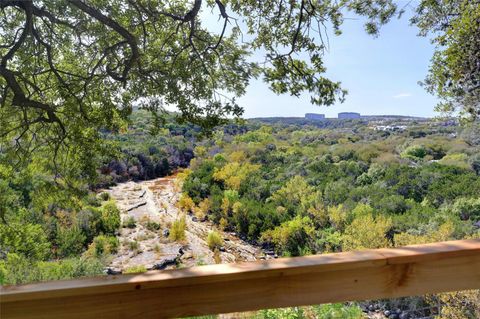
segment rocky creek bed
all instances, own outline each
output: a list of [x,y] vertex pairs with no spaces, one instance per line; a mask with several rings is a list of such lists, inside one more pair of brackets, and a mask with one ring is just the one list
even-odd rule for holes
[[[108,274],[119,274],[130,268],[142,266],[147,270],[176,268],[180,265],[184,267],[216,263],[214,254],[209,248],[206,241],[208,235],[211,231],[215,231],[221,235],[224,241],[224,247],[218,252],[222,263],[227,263],[276,258],[272,251],[266,251],[241,239],[234,234],[219,230],[213,223],[206,221],[200,221],[180,210],[176,205],[181,194],[176,184],[176,176],[171,176],[147,181],[122,183],[106,190],[116,201],[121,213],[122,225],[128,225],[130,220],[130,227],[122,227],[118,235],[120,243],[119,251],[113,258],[107,270]],[[362,307],[367,318],[390,318],[395,319],[420,318],[431,318],[425,315],[421,316],[418,309],[407,309],[401,310],[397,308],[389,310],[379,304],[362,303]],[[176,242],[169,239],[169,233],[172,223],[182,216],[186,216],[186,239],[181,242]],[[225,314],[218,317],[223,319],[240,318],[249,318],[244,314]]]
[[[200,221],[177,208],[176,204],[180,196],[175,176],[170,176],[148,181],[120,183],[106,191],[115,199],[121,212],[122,225],[127,225],[131,227],[122,227],[119,233],[120,248],[108,267],[108,273],[121,273],[130,268],[143,266],[148,270],[173,268],[179,265],[186,267],[198,265],[215,263],[215,256],[206,243],[206,238],[211,231],[216,231],[223,237],[224,245],[218,254],[222,263],[226,263],[274,258],[270,252],[265,252],[259,247],[250,244],[231,233],[222,232],[209,221]],[[168,236],[172,223],[182,216],[186,216],[186,239],[181,242],[171,241]]]

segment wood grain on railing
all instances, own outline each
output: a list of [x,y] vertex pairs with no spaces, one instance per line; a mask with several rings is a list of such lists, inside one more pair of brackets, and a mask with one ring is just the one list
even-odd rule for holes
[[165,318],[246,311],[270,308],[359,300],[387,298],[480,288],[480,240],[462,240],[389,249],[370,250],[242,263],[204,266],[177,270],[155,271],[134,275],[111,276],[3,287],[0,294],[0,315],[1,319],[14,318]]

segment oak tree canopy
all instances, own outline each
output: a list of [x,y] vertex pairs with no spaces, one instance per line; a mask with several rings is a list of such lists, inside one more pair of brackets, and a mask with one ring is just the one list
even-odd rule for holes
[[[192,1],[132,0],[0,0],[0,138],[5,142],[2,148],[30,149],[44,145],[78,144],[85,146],[97,137],[100,129],[119,130],[134,106],[150,109],[156,120],[166,105],[176,106],[180,112],[180,118],[209,128],[220,123],[228,116],[240,116],[243,110],[234,100],[243,94],[253,78],[262,78],[275,93],[297,96],[308,92],[314,105],[330,105],[343,100],[346,92],[339,83],[325,77],[325,67],[322,59],[328,44],[327,27],[339,34],[346,14],[361,16],[365,21],[365,31],[376,34],[381,26],[413,4],[397,5],[394,0],[285,1],[196,0]],[[423,0],[417,7],[412,22],[420,27],[422,33],[435,32],[438,49],[433,59],[431,74],[426,81],[427,88],[447,101],[445,109],[464,108],[469,114],[478,115],[479,83],[478,31],[480,14],[477,0]],[[264,56],[257,62],[252,54]]]

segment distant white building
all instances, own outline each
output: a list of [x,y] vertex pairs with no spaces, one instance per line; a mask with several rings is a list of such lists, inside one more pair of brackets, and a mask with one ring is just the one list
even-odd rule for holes
[[403,131],[408,127],[404,125],[387,125],[385,126],[381,125],[377,125],[372,128],[376,131],[393,131],[391,132],[398,131]]
[[341,119],[357,119],[361,118],[361,117],[360,113],[350,112],[340,112],[342,113],[338,113],[338,118]]
[[324,120],[325,118],[325,114],[310,113],[306,113],[305,116],[306,119],[315,120]]

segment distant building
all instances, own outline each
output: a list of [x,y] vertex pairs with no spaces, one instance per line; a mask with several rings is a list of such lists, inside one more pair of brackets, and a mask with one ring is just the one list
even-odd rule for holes
[[338,118],[341,119],[357,119],[361,118],[361,117],[360,113],[350,112],[340,112],[342,113],[338,113]]
[[399,131],[403,131],[408,127],[405,125],[378,125],[372,128],[376,131],[389,131],[394,132]]
[[315,120],[324,120],[325,118],[325,114],[308,113],[306,113],[305,116],[306,119]]

